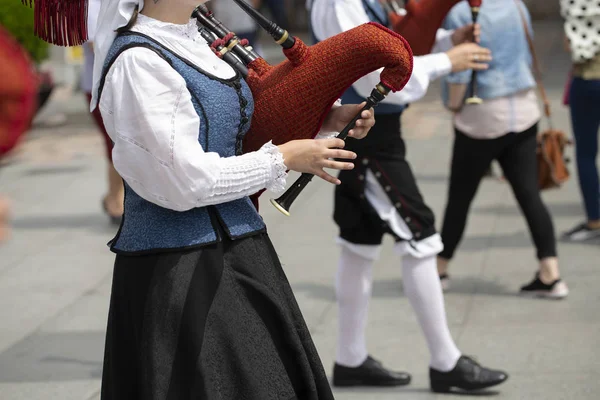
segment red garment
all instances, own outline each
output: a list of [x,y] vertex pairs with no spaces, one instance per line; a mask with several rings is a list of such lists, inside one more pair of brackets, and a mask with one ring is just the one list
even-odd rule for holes
[[[91,113],[97,125],[100,130],[104,140],[105,144],[105,149],[107,158],[112,164],[112,153],[113,143],[106,131],[99,108],[100,107],[96,107],[92,113]],[[91,93],[86,93],[87,98],[89,104],[91,101],[91,97],[92,97]]]
[[0,157],[7,153],[14,148],[23,134],[29,127],[37,106],[37,79],[34,68],[26,52],[12,36],[0,26],[0,148]]

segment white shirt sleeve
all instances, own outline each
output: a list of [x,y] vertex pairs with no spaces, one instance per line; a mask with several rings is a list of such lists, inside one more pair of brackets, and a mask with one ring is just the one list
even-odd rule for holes
[[194,108],[184,80],[168,63],[149,48],[132,48],[120,55],[109,71],[99,105],[107,131],[114,143],[113,162],[117,171],[139,196],[160,206],[178,211],[231,201],[255,193],[264,188],[280,192],[285,188],[286,169],[282,156],[277,147],[269,143],[257,151],[238,156],[223,158],[213,152],[204,152],[198,140],[200,120]]
[[452,42],[452,35],[454,32],[454,30],[448,30],[441,28],[436,31],[436,40],[431,52],[432,53],[436,53],[445,52],[451,49],[454,45]]
[[88,32],[88,41],[92,41],[95,34],[99,11],[100,13],[101,0],[88,0],[87,18]]
[[[317,39],[322,40],[343,32],[370,21],[360,0],[338,0],[324,1],[314,1],[311,17],[311,26]],[[424,96],[431,82],[451,71],[451,62],[445,53],[439,53],[418,57],[414,57],[413,72],[406,86],[400,91],[388,95],[382,103],[387,104],[404,105],[416,101]],[[382,68],[363,77],[354,83],[353,87],[359,95],[366,98],[380,81],[380,75]]]

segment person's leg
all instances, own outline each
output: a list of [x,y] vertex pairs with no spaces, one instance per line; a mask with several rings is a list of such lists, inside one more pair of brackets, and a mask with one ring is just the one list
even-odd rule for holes
[[585,80],[578,78],[574,78],[570,90],[570,108],[572,129],[575,140],[576,152],[576,160],[578,172],[579,184],[586,210],[587,222],[576,227],[565,234],[565,238],[572,240],[584,240],[600,235],[600,183],[596,160],[598,153],[598,139],[600,124],[600,114],[598,110],[600,103],[600,80]]
[[[448,326],[440,280],[437,274],[436,256],[443,248],[441,238],[435,231],[435,218],[418,190],[412,170],[406,160],[397,160],[391,163],[379,161],[375,170],[367,172],[365,193],[369,202],[397,238],[395,251],[401,257],[404,291],[416,316],[430,352],[430,380],[432,391],[444,391],[451,387],[470,389],[487,387],[502,383],[508,376],[503,372],[491,370],[475,363],[472,359],[462,356],[453,339]],[[482,372],[475,379],[470,372],[475,370]],[[476,386],[471,385],[476,382]]]
[[434,255],[418,258],[406,253],[402,258],[402,274],[404,291],[416,315],[422,331],[425,337],[430,354],[430,366],[437,370],[446,372],[453,369],[461,355],[453,339],[448,326],[444,302],[440,280],[438,276],[436,259]]
[[501,145],[501,139],[487,140],[477,140],[469,137],[456,129],[451,165],[447,203],[442,226],[441,235],[444,248],[440,253],[438,259],[438,272],[444,284],[448,283],[447,274],[448,264],[462,238],[466,226],[469,209],[481,181],[495,154],[497,147]]
[[342,244],[335,282],[335,287],[338,310],[338,338],[336,356],[336,364],[348,367],[358,367],[366,360],[368,355],[365,332],[367,327],[369,300],[371,295],[372,281],[372,269],[376,256],[380,250],[380,245],[362,245]]
[[[383,235],[382,222],[375,213],[371,211],[362,193],[364,190],[360,180],[354,171],[345,171],[339,174],[342,184],[335,188],[334,217],[340,231],[338,243],[342,246],[336,274],[335,283],[336,297],[338,309],[338,327],[336,359],[333,372],[333,385],[338,386],[387,386],[404,385],[410,383],[410,375],[389,370],[367,354],[366,331],[368,316],[368,310],[372,284],[372,268],[379,255]],[[359,170],[362,164],[358,163]]]
[[[105,212],[110,216],[113,223],[118,223],[123,213],[124,191],[123,180],[114,167],[112,160],[112,150],[113,144],[104,126],[102,118],[98,106],[92,113],[93,118],[102,135],[104,143],[107,160],[107,169],[108,191],[102,202]],[[91,93],[87,93],[88,101],[91,101]]]
[[545,293],[552,297],[563,297],[567,295],[568,291],[565,284],[560,281],[560,276],[557,257],[556,242],[552,220],[547,208],[542,200],[538,183],[538,175],[536,154],[537,144],[537,123],[527,130],[516,135],[511,134],[512,143],[504,149],[498,159],[506,177],[509,182],[521,209],[526,219],[529,229],[537,250],[537,257],[540,262],[539,269],[539,280],[549,288],[544,290],[528,285],[523,288],[524,293],[532,290],[540,294]]
[[7,199],[1,196],[0,197],[0,245],[4,241],[8,239],[10,235],[10,227],[9,223],[10,213],[10,205]]

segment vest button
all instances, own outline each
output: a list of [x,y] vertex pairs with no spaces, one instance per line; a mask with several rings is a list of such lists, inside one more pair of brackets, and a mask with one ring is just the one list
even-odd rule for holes
[[361,182],[362,181],[364,180],[364,175],[359,175],[358,178]]
[[382,174],[380,173],[382,172],[377,171],[375,174],[376,177],[379,178],[380,178]]
[[369,162],[370,161],[366,158],[365,157],[362,161],[363,166],[364,165],[367,165]]

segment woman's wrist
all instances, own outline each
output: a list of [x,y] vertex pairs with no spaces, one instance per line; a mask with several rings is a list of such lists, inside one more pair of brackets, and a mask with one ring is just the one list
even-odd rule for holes
[[280,147],[275,145],[270,141],[261,147],[259,150],[268,157],[271,168],[271,173],[269,181],[267,182],[266,189],[276,193],[284,192],[288,174],[287,172],[289,168],[286,166],[283,153]]

